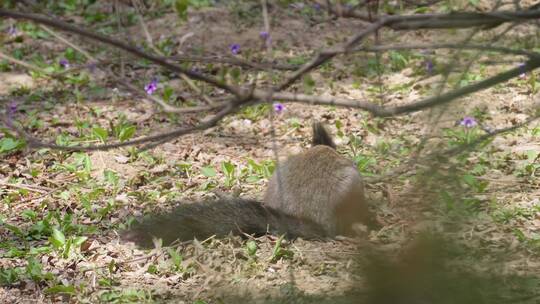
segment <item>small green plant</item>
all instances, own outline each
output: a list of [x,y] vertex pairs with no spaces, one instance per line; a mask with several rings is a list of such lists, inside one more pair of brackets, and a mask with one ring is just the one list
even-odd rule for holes
[[460,123],[460,127],[456,128],[449,128],[444,130],[445,135],[448,141],[449,148],[454,148],[460,146],[472,144],[474,142],[480,137],[481,133],[480,129],[476,128],[477,122],[474,117],[465,117]]
[[72,255],[76,250],[80,249],[80,247],[87,239],[87,237],[81,236],[73,236],[66,239],[64,233],[56,228],[53,228],[51,236],[49,237],[49,241],[52,245],[54,249],[61,254],[62,258],[66,259]]
[[290,250],[283,248],[282,245],[285,236],[283,235],[278,238],[278,239],[273,249],[271,258],[270,259],[271,262],[277,262],[280,258],[290,259],[294,256],[294,252]]
[[306,74],[303,78],[303,85],[304,93],[309,94],[313,94],[316,84],[315,80],[312,78],[310,74]]
[[102,143],[105,143],[106,142],[109,135],[107,130],[101,127],[95,126],[97,127],[92,128],[92,134],[95,138],[99,139]]
[[393,51],[389,51],[388,56],[389,56],[391,69],[394,71],[399,71],[407,67],[411,58],[411,52],[409,51],[397,51],[391,50]]
[[367,59],[364,57],[362,57],[362,60],[356,60],[352,63],[354,68],[352,72],[354,76],[361,77],[365,77],[370,78],[380,74],[385,70],[379,59],[372,55],[368,55]]
[[465,73],[465,74],[461,76],[458,80],[459,80],[459,86],[457,87],[463,87],[469,85],[482,79],[482,76],[478,74],[469,73]]
[[182,264],[183,258],[177,251],[172,248],[168,248],[167,251],[171,259],[172,264],[174,272],[182,272],[185,270],[184,269],[181,264]]
[[201,168],[201,172],[204,176],[209,177],[215,177],[217,173],[216,174],[216,170],[212,167],[210,166],[206,166]]
[[245,181],[249,183],[256,183],[263,179],[267,179],[273,174],[275,167],[275,162],[270,160],[259,163],[255,162],[254,160],[250,159],[248,163],[247,167],[243,168],[242,172],[242,176],[245,177]]
[[171,56],[173,52],[176,48],[176,42],[172,39],[169,37],[167,37],[163,39],[160,39],[156,45],[157,48],[166,56]]
[[92,169],[92,166],[90,158],[88,154],[80,152],[81,153],[73,153],[70,163],[56,164],[52,168],[59,171],[65,171],[76,174],[80,179],[86,180],[90,177],[90,173]]
[[179,176],[184,177],[190,178],[193,173],[192,164],[185,162],[179,162],[181,163],[177,163],[175,166],[176,169],[175,174]]
[[112,130],[112,134],[121,141],[126,141],[133,137],[136,131],[136,127],[132,124],[126,120],[125,116],[121,115],[119,118],[119,121],[115,124],[111,122]]
[[236,67],[229,69],[229,75],[232,82],[232,83],[237,84],[238,84],[242,81],[241,76],[242,76],[241,69],[237,67]]
[[538,81],[537,74],[533,72],[531,72],[527,74],[528,77],[527,82],[529,89],[529,90],[532,94],[536,94],[539,90],[539,85]]
[[239,114],[240,117],[251,120],[252,121],[256,121],[267,116],[269,113],[271,109],[271,105],[266,103],[264,104],[259,104],[245,107]]
[[480,180],[476,177],[472,175],[468,174],[466,174],[460,177],[465,185],[466,185],[472,190],[477,193],[481,193],[485,192],[486,189],[489,184],[488,182],[484,180]]
[[45,289],[44,292],[47,294],[59,294],[70,295],[74,295],[76,291],[74,286],[72,285],[71,285],[58,284],[51,287]]
[[[216,176],[217,174],[216,170],[212,167],[211,166],[201,167],[201,174],[205,176],[205,177],[212,178]],[[207,190],[211,189],[215,187],[215,183],[213,181],[209,180],[208,180],[201,185],[201,189],[203,190]]]
[[288,58],[287,61],[289,64],[294,65],[302,65],[308,62],[308,57],[304,56],[295,56],[297,57]]
[[168,102],[172,102],[176,100],[177,96],[176,96],[173,88],[169,86],[165,86],[163,90],[163,100],[167,101]]
[[361,173],[366,176],[371,176],[373,175],[372,170],[369,169],[378,162],[376,160],[374,157],[368,155],[358,154],[353,157],[353,160],[356,165],[356,166]]
[[27,264],[24,270],[24,274],[29,278],[35,282],[53,281],[54,277],[52,273],[44,272],[43,271],[41,263],[35,258],[30,256],[27,260]]
[[174,7],[179,18],[184,21],[187,20],[187,14],[189,5],[191,0],[175,0],[174,3]]
[[26,144],[24,140],[19,139],[11,137],[5,137],[1,139],[0,140],[0,154],[5,153],[10,153],[18,151],[22,149],[25,145]]
[[120,183],[120,177],[117,172],[107,169],[106,168],[103,172],[104,179],[107,184],[115,188],[116,189],[119,187]]
[[50,36],[48,33],[43,30],[40,29],[36,24],[28,22],[21,22],[19,23],[18,24],[18,29],[19,29],[27,34],[27,35],[33,39],[40,39],[49,38]]
[[148,291],[132,289],[117,289],[113,290],[105,291],[100,294],[99,298],[101,302],[108,303],[141,303],[152,302],[152,294]]
[[539,165],[538,160],[540,157],[540,153],[536,151],[532,150],[524,152],[524,156],[525,160],[522,166],[517,168],[517,174],[518,176],[529,177],[534,177],[536,176],[536,172],[540,167],[540,163]]
[[225,176],[225,185],[227,188],[231,188],[234,184],[237,179],[236,176],[236,169],[235,165],[228,161],[225,161],[221,163],[221,169]]
[[15,283],[20,281],[23,275],[23,268],[19,268],[15,267],[17,268],[0,268],[0,286],[9,286],[15,284]]
[[251,257],[255,257],[256,253],[258,248],[256,242],[252,240],[250,240],[246,242],[246,247],[245,247],[247,255]]

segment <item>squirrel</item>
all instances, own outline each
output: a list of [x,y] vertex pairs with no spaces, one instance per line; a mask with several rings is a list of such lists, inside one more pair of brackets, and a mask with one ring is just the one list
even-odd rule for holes
[[268,188],[263,202],[269,207],[280,210],[287,214],[299,216],[309,219],[321,225],[329,236],[344,235],[354,235],[353,224],[358,222],[371,226],[376,225],[374,216],[370,213],[364,194],[364,185],[357,169],[353,162],[337,153],[335,149],[336,145],[322,124],[314,122],[312,147],[303,153],[291,156],[282,164],[278,167],[268,183]]
[[147,247],[151,246],[153,237],[161,238],[165,246],[176,240],[185,241],[195,238],[204,239],[213,235],[224,236],[230,233],[239,234],[245,233],[260,236],[266,233],[277,234],[284,234],[289,238],[319,239],[341,235],[354,235],[353,224],[359,222],[371,226],[374,222],[374,216],[369,212],[364,193],[364,186],[359,173],[352,161],[335,152],[335,144],[322,123],[313,123],[313,132],[312,147],[302,153],[291,156],[277,167],[269,182],[263,203],[256,201],[237,198],[230,198],[180,205],[168,213],[146,217],[122,233],[122,239],[134,242],[141,246]]
[[335,144],[325,128],[321,123],[313,123],[313,134],[312,147],[304,152],[296,155],[290,156],[284,163],[279,165],[269,182],[264,201],[267,206],[280,210],[289,215],[298,216],[309,219],[321,225],[329,236],[354,234],[353,223],[362,223],[370,227],[376,226],[375,217],[369,210],[364,193],[364,185],[361,177],[356,167],[352,161],[337,153]]

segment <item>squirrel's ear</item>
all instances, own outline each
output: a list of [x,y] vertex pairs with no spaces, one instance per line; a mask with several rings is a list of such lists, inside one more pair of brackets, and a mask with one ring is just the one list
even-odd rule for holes
[[321,145],[325,145],[330,147],[334,149],[336,148],[336,146],[332,138],[322,123],[318,122],[314,122],[312,125],[313,133],[312,146]]

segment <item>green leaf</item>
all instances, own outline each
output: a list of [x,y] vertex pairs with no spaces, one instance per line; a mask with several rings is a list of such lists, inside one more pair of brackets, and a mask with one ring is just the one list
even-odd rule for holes
[[187,11],[190,4],[190,0],[176,0],[175,5],[175,9],[177,13],[177,14],[182,20],[186,20],[187,18]]
[[261,178],[257,176],[253,175],[246,177],[246,182],[251,183],[255,183],[261,180]]
[[64,235],[62,232],[55,228],[53,228],[52,234],[49,240],[55,248],[59,248],[63,246],[65,244],[66,240]]
[[127,127],[123,127],[120,132],[118,137],[121,142],[128,140],[133,136],[136,130],[135,126],[125,126]]
[[273,249],[272,255],[270,261],[275,262],[281,258],[291,258],[294,254],[293,252],[282,247],[281,245],[284,239],[285,235],[282,235],[276,242],[276,243]]
[[213,188],[215,188],[215,184],[214,183],[210,181],[207,181],[203,183],[200,188],[202,190],[207,191]]
[[236,67],[234,68],[232,68],[229,72],[233,80],[237,83],[240,81],[241,72],[240,68]]
[[171,248],[168,248],[168,252],[174,265],[177,271],[181,269],[181,265],[183,258],[177,251]]
[[169,86],[167,86],[164,88],[163,95],[163,99],[166,101],[171,101],[171,98],[174,92],[173,88]]
[[106,168],[103,173],[105,180],[108,184],[115,186],[117,186],[120,178],[119,177],[117,173],[111,170],[107,170]]
[[335,125],[338,130],[342,130],[341,129],[343,126],[343,122],[342,124],[341,120],[338,119],[335,121]]
[[67,201],[70,198],[71,194],[69,190],[65,190],[67,191],[64,191],[59,194],[60,198],[62,198],[62,199]]
[[20,237],[23,237],[25,235],[21,229],[19,227],[5,223],[2,223],[2,225],[6,227],[6,229],[10,230],[11,232]]
[[249,256],[254,256],[256,253],[257,249],[257,245],[255,241],[251,240],[246,243],[246,250]]
[[212,177],[216,176],[216,172],[214,168],[209,166],[208,166],[201,168],[201,172],[204,176],[208,177]]
[[20,276],[21,272],[20,268],[5,268],[7,269],[0,268],[0,286],[5,285],[10,285],[20,280]]
[[315,82],[313,78],[308,74],[303,77],[303,82],[304,90],[306,94],[312,94],[316,83]]
[[29,257],[27,261],[28,263],[25,269],[26,274],[30,276],[31,279],[37,282],[41,281],[44,277],[42,270],[42,266],[40,262],[33,257]]
[[24,218],[32,220],[36,220],[38,215],[35,211],[27,209],[27,210],[22,211],[21,214]]
[[106,129],[99,127],[94,127],[92,130],[93,135],[103,142],[104,142],[107,140],[108,136],[108,132]]
[[48,288],[47,288],[43,291],[48,294],[75,294],[75,287],[71,285],[58,285]]
[[158,269],[156,265],[152,264],[148,266],[147,271],[147,272],[151,274],[155,274],[158,273]]
[[84,236],[79,236],[81,237],[77,237],[73,239],[73,243],[76,247],[80,247],[88,238]]
[[472,187],[473,186],[476,184],[476,178],[474,176],[470,175],[467,174],[462,177],[465,183],[470,186]]
[[21,147],[23,143],[21,141],[8,137],[0,139],[0,153],[13,151]]
[[230,162],[222,162],[221,167],[222,165],[222,170],[227,176],[231,176],[233,175],[235,170],[235,166]]

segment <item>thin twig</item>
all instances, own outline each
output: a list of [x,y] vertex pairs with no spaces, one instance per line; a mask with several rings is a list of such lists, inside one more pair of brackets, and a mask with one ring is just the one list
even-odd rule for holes
[[186,69],[179,65],[170,62],[158,56],[144,52],[138,48],[129,45],[121,41],[98,33],[92,32],[56,19],[55,20],[41,15],[18,12],[13,11],[0,8],[0,17],[8,17],[16,19],[24,19],[32,21],[59,29],[78,34],[96,41],[108,44],[115,47],[137,56],[143,58],[160,65],[172,71],[184,74],[194,79],[208,83],[216,87],[224,90],[236,96],[243,96],[242,91],[235,86],[226,84],[215,78],[211,77]]
[[0,186],[22,189],[34,192],[36,192],[44,194],[48,192],[48,191],[52,191],[53,189],[46,187],[41,186],[24,184],[20,183],[18,184],[8,183],[0,181]]

